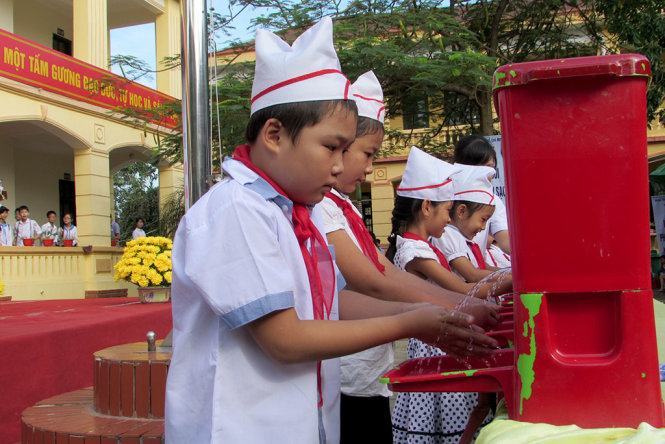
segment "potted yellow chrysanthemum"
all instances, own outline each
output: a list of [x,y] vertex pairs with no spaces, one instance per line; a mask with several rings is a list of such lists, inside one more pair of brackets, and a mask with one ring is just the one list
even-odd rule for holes
[[165,302],[170,300],[170,288],[172,272],[171,252],[172,248],[172,240],[165,237],[141,237],[128,242],[124,249],[123,255],[114,268],[115,272],[114,277],[117,280],[123,279],[139,286],[138,290],[141,302]]

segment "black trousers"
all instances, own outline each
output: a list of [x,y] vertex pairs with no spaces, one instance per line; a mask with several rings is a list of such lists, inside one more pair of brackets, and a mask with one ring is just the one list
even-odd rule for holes
[[392,444],[392,429],[389,398],[384,396],[366,397],[358,397],[341,394],[341,410],[340,414],[341,430],[341,437],[340,444]]

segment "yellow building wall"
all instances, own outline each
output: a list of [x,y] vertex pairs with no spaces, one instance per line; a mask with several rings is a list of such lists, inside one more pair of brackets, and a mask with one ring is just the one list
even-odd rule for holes
[[78,299],[84,298],[86,290],[128,289],[128,296],[137,296],[137,290],[135,285],[122,281],[114,282],[113,277],[113,266],[120,258],[123,250],[107,247],[94,247],[88,252],[79,247],[66,248],[50,247],[1,247],[0,252],[0,278],[5,284],[4,295],[12,296],[12,300]]

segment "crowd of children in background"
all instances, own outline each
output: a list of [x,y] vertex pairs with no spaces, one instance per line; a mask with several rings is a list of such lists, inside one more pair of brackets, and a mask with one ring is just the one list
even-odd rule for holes
[[[73,223],[72,213],[65,213],[59,226],[56,211],[50,210],[46,213],[47,222],[42,225],[30,218],[30,212],[28,207],[24,205],[15,209],[15,221],[8,221],[9,215],[9,208],[0,205],[0,246],[34,246],[39,243],[43,246],[78,246],[78,233],[77,228]],[[120,227],[117,221],[112,218],[111,227],[111,246],[120,245]],[[132,239],[146,236],[144,229],[145,222],[143,218],[137,218],[132,234]]]
[[78,235],[76,227],[72,222],[72,216],[69,212],[64,214],[60,225],[57,224],[57,216],[56,212],[51,210],[46,213],[47,222],[40,226],[36,220],[30,218],[30,212],[28,207],[24,205],[15,209],[15,222],[8,221],[9,213],[9,209],[4,206],[0,206],[0,246],[30,246],[37,245],[37,241],[43,246],[76,246],[78,243]]

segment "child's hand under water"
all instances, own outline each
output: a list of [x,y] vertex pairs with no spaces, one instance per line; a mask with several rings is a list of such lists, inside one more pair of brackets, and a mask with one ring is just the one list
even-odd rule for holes
[[456,356],[480,356],[488,354],[499,347],[498,341],[485,335],[483,330],[475,324],[474,316],[457,311],[453,311],[433,305],[423,305],[402,315],[410,318],[408,321],[413,331],[410,335],[432,345],[438,347],[449,354]]

